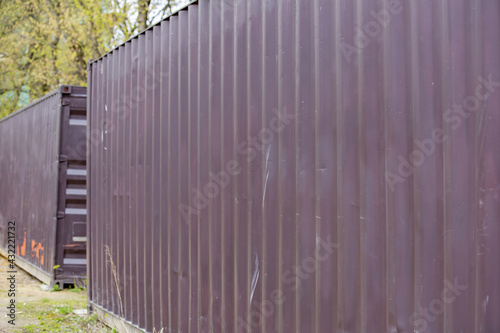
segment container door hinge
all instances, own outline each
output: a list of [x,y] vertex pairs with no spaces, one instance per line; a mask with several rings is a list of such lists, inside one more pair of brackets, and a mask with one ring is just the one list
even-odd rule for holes
[[57,214],[57,219],[63,219],[65,216],[65,212],[61,211],[58,211]]
[[61,99],[61,104],[62,106],[66,106],[70,105],[70,100],[66,99]]
[[67,162],[68,159],[66,155],[60,155],[59,157],[59,161],[60,163],[64,163]]

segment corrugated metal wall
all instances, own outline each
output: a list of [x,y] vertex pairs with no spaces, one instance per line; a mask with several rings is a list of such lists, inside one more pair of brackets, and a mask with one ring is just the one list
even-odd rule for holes
[[500,3],[496,0],[383,1],[299,0],[241,1],[200,0],[89,65],[89,162],[90,303],[149,332],[163,328],[170,332],[500,332],[500,153],[497,146],[500,138]]
[[59,131],[60,121],[58,111],[60,97],[55,91],[30,107],[1,120],[0,125],[0,209],[1,247],[7,251],[8,245],[8,221],[16,221],[16,253],[19,258],[49,275],[53,271],[55,244],[55,214],[57,210],[58,170]]
[[[86,265],[86,163],[86,87],[62,86],[56,90],[0,121],[0,253],[7,254],[9,245],[8,222],[15,221],[16,264],[47,284],[62,283],[74,283],[75,279],[85,279]],[[54,270],[55,265],[61,266]]]

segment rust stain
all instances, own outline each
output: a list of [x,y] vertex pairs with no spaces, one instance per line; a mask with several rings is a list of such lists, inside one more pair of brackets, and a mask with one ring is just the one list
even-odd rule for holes
[[24,239],[23,244],[22,244],[20,249],[22,250],[19,253],[19,248],[18,250],[18,254],[20,253],[20,255],[24,257],[26,253],[26,232],[24,232]]
[[44,263],[44,248],[42,244],[43,243],[37,243],[36,241],[32,240],[32,257],[36,257],[40,262],[42,266]]
[[74,248],[85,247],[80,244],[67,244],[62,246],[64,247],[62,248]]

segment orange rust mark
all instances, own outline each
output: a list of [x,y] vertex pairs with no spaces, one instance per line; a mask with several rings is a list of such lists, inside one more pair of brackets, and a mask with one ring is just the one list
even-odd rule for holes
[[[22,245],[21,246],[21,250],[20,255],[24,257],[26,253],[26,232],[24,232],[24,240]],[[19,254],[19,249],[18,252]]]
[[62,245],[63,248],[85,248],[85,244],[68,244],[66,245]]
[[44,248],[42,244],[43,243],[37,243],[36,241],[32,240],[32,257],[35,257],[35,253],[36,254],[36,258],[39,259],[41,264],[43,265],[44,261]]

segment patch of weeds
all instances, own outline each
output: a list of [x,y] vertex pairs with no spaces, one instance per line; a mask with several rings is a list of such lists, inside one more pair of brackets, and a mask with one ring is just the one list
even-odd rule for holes
[[51,303],[43,303],[39,301],[36,306],[31,309],[31,316],[38,319],[38,323],[23,326],[19,332],[25,333],[46,332],[50,332],[61,333],[65,332],[80,333],[109,333],[113,332],[112,329],[106,326],[98,320],[97,314],[93,314],[84,316],[80,316],[73,313],[73,309],[78,308],[83,308],[86,303],[74,302],[69,302],[70,305],[52,301]]
[[50,290],[51,292],[60,291],[61,291],[61,290],[58,284],[55,284]]
[[62,306],[60,307],[56,307],[56,308],[61,314],[65,315],[69,314],[73,312],[73,307],[69,306]]
[[[77,291],[85,290],[87,285],[87,280],[86,278],[84,279],[75,278],[74,281],[73,287],[72,289],[79,290]],[[70,288],[71,290],[71,286]]]
[[79,287],[76,286],[72,288],[70,287],[69,289],[70,291],[78,293],[79,292],[83,291],[83,289]]
[[50,293],[37,299],[34,299],[28,302],[19,304],[19,309],[23,313],[19,316],[27,322],[21,327],[16,327],[13,332],[26,333],[45,332],[64,333],[68,332],[75,333],[112,333],[112,329],[108,327],[99,321],[97,315],[93,313],[84,316],[78,315],[73,312],[74,309],[85,309],[87,305],[87,301],[85,292],[77,293],[76,291],[70,292],[67,288],[57,293]]

